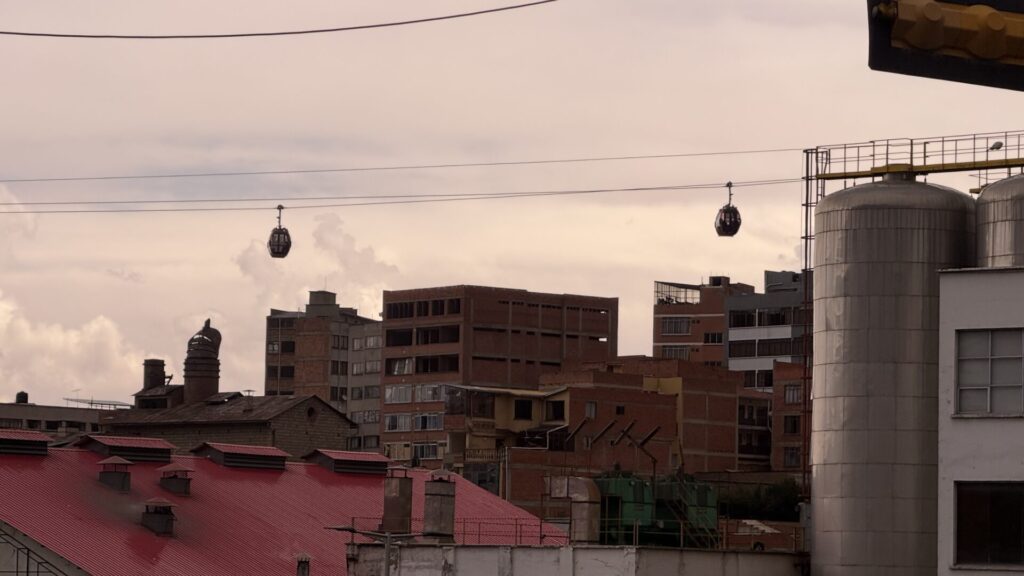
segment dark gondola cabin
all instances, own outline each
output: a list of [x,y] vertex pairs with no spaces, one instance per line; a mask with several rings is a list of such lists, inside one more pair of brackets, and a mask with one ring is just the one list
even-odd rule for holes
[[730,237],[736,235],[741,225],[741,217],[737,208],[731,204],[727,204],[719,210],[715,221],[715,227],[716,231],[719,236],[726,236]]
[[288,230],[281,225],[281,213],[285,207],[279,205],[277,208],[279,212],[278,217],[278,226],[272,230],[271,234],[268,240],[268,247],[270,254],[273,258],[283,258],[287,256],[291,247],[291,239]]

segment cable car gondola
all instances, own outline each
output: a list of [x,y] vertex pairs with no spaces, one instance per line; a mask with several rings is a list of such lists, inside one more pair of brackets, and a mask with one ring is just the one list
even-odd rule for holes
[[729,237],[735,236],[739,230],[741,225],[741,217],[739,211],[732,203],[732,181],[726,183],[729,195],[728,203],[719,210],[715,222],[715,228],[718,235]]
[[272,231],[267,244],[270,254],[274,258],[283,258],[287,256],[291,247],[291,240],[290,235],[287,229],[281,226],[281,216],[284,206],[280,204],[277,208],[278,212],[278,226]]

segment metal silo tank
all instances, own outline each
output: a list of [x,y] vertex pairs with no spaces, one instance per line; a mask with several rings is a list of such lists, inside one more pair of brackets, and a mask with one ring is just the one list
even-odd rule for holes
[[1024,175],[1018,175],[997,182],[985,187],[977,201],[977,245],[978,267],[1024,266]]
[[910,174],[891,174],[882,180],[827,195],[816,208],[814,275],[814,363],[812,395],[812,565],[814,574],[843,575],[877,574],[934,576],[936,569],[937,401],[938,373],[938,273],[940,269],[973,265],[974,203],[970,197],[953,189],[916,182]]

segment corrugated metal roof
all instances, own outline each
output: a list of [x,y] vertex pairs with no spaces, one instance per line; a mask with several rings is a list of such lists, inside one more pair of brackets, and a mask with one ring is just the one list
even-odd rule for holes
[[162,439],[139,437],[111,436],[101,435],[86,435],[76,442],[75,446],[82,446],[86,444],[91,440],[108,447],[125,448],[144,448],[173,450],[177,449],[174,445]]
[[341,460],[365,462],[380,462],[389,463],[392,461],[387,457],[377,453],[331,450],[322,449],[318,449],[308,454],[303,458],[308,458],[318,453],[322,454],[334,460]]
[[121,457],[117,456],[112,456],[96,462],[97,465],[134,465],[134,463]]
[[[52,448],[48,457],[0,455],[0,494],[4,495],[0,519],[92,575],[101,576],[212,574],[282,575],[295,573],[295,557],[302,553],[312,556],[314,573],[346,575],[344,544],[350,536],[323,529],[327,526],[354,524],[373,529],[368,519],[381,517],[383,507],[383,476],[334,473],[314,464],[290,462],[283,471],[228,468],[195,456],[174,456],[174,461],[196,469],[190,496],[171,495],[158,486],[160,464],[141,461],[132,467],[132,491],[122,494],[99,483],[94,476],[100,456],[88,450]],[[523,541],[519,522],[540,529],[536,518],[458,476],[456,480],[456,541],[463,542],[511,545]],[[175,533],[173,537],[155,535],[139,523],[146,499],[161,497],[175,504]],[[413,517],[422,519],[424,482],[430,475],[425,469],[408,472],[414,478]],[[546,527],[546,534],[562,535],[556,528]]]
[[53,439],[49,436],[41,432],[29,430],[9,429],[0,429],[0,439],[7,440],[32,441],[51,442]]
[[206,442],[191,450],[191,452],[198,452],[207,446],[224,454],[231,454],[261,456],[268,456],[290,458],[290,454],[278,448],[271,446],[257,446],[210,442]]
[[162,410],[127,410],[115,412],[106,423],[116,427],[176,424],[181,423],[216,423],[221,424],[231,422],[261,422],[269,420],[307,401],[312,401],[323,409],[339,412],[327,403],[314,396],[254,396],[250,397],[234,397],[228,401],[211,404],[204,402],[185,404]]

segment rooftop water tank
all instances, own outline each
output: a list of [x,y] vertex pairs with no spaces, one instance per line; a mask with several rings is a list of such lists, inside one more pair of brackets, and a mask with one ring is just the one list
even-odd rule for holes
[[984,267],[1024,266],[1024,175],[1016,175],[986,186],[977,200],[977,266]]
[[974,203],[968,195],[943,187],[916,182],[911,174],[890,174],[880,181],[853,187],[826,196],[816,207],[814,258],[814,365],[812,389],[812,574],[888,574],[932,576],[936,573],[936,534],[938,339],[938,269],[973,265]]

